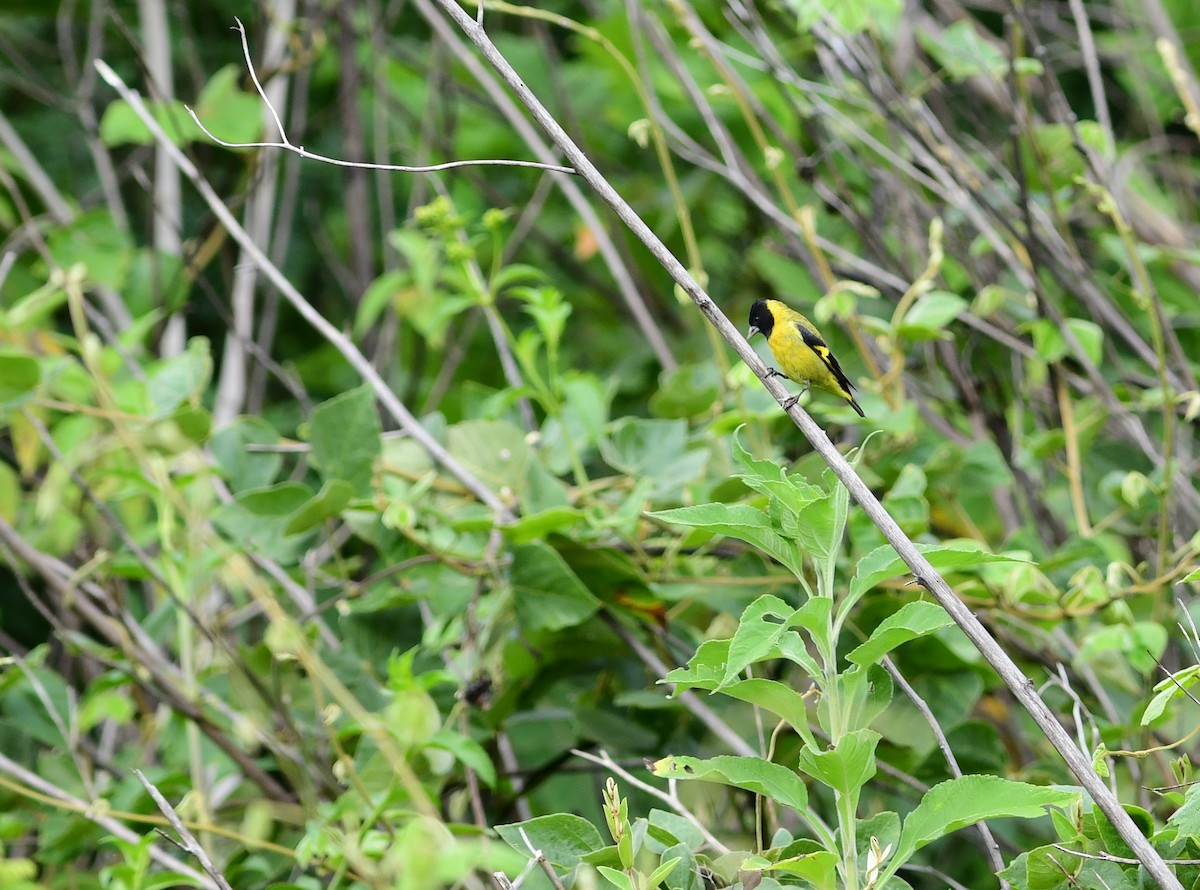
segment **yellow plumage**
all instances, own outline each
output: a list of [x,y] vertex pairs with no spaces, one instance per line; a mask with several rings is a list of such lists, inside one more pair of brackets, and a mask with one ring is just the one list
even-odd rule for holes
[[[750,309],[748,339],[761,332],[780,366],[780,371],[773,372],[804,385],[806,391],[811,384],[845,399],[859,415],[866,416],[852,394],[853,387],[817,329],[806,317],[776,300],[758,299]],[[800,396],[796,396],[784,404],[789,409]]]

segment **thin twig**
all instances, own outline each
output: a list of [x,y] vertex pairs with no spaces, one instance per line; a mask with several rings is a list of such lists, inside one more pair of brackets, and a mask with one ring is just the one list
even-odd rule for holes
[[[952,775],[956,778],[961,778],[963,774],[947,738],[931,709],[927,703],[908,682],[889,656],[885,656],[881,662],[894,681],[915,706],[932,731]],[[985,849],[1002,888],[1009,888],[1008,882],[999,876],[1005,867],[998,844],[985,821],[979,821],[973,826],[982,838]]]
[[222,890],[232,890],[231,886],[214,865],[207,853],[180,818],[174,809],[157,788],[145,776],[140,770],[134,768],[133,773],[154,800],[160,811],[179,835],[182,840],[181,846],[199,862],[204,870]]
[[[0,772],[6,773],[22,783],[49,797],[61,802],[80,815],[99,826],[117,838],[129,844],[136,844],[141,838],[115,818],[105,815],[107,808],[78,799],[58,786],[27,770],[0,752]],[[198,882],[199,886],[213,890],[228,890],[216,883],[208,876],[194,869],[175,857],[151,845],[148,852],[151,859],[164,868],[187,876]]]
[[214,134],[203,124],[194,110],[188,105],[183,106],[194,123],[212,141],[224,147],[233,149],[274,148],[292,152],[304,158],[336,166],[358,169],[408,173],[429,173],[472,166],[496,166],[530,168],[565,174],[575,174],[572,167],[539,162],[505,159],[456,160],[439,164],[418,166],[383,164],[346,160],[319,154],[292,143],[288,138],[279,116],[260,83],[250,54],[246,31],[240,19],[234,19],[238,23],[231,29],[239,32],[246,66],[255,87],[274,119],[281,141],[275,142],[252,142],[236,143],[225,141]]
[[615,773],[628,783],[642,791],[664,802],[678,814],[695,826],[719,855],[724,855],[730,851],[709,831],[702,821],[683,805],[676,796],[638,779],[624,769],[603,750],[598,756],[578,749],[572,749],[573,754],[603,767]]

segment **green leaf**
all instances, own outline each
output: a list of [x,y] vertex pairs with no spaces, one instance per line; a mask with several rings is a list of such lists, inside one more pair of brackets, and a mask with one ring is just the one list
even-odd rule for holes
[[214,435],[210,447],[218,466],[235,493],[268,485],[276,478],[282,465],[282,455],[275,451],[250,451],[250,445],[277,445],[280,438],[278,432],[265,421],[257,417],[246,417],[236,420],[223,428]]
[[957,294],[935,290],[922,295],[901,320],[898,330],[899,334],[909,340],[931,340],[949,336],[943,329],[968,308],[968,302]]
[[327,481],[319,492],[294,511],[284,528],[284,534],[289,535],[301,533],[317,526],[328,520],[338,516],[354,496],[353,487],[347,482],[335,479]]
[[39,362],[31,356],[12,352],[0,353],[0,405],[13,405],[22,401],[37,387],[41,378]]
[[645,884],[646,888],[655,888],[661,882],[674,870],[676,865],[682,861],[683,856],[677,856],[672,858],[663,860],[660,864],[648,877]]
[[720,756],[709,759],[703,759],[687,756],[669,756],[655,762],[650,770],[657,777],[693,780],[697,779],[740,788],[765,796],[798,812],[804,812],[808,804],[807,790],[803,781],[795,772],[781,765],[755,757]]
[[[1073,353],[1059,324],[1047,319],[1040,319],[1030,324],[1029,328],[1031,332],[1034,346],[1040,358],[1048,362],[1058,361]],[[1085,356],[1094,364],[1100,364],[1103,359],[1104,330],[1090,320],[1074,318],[1067,318],[1065,324],[1078,340]]]
[[772,460],[755,458],[741,444],[741,426],[732,437],[731,448],[734,457],[744,470],[739,476],[751,489],[774,497],[794,513],[799,513],[810,504],[829,497],[828,493],[819,486],[810,483],[794,473],[788,473],[784,467]]
[[1187,691],[1200,682],[1200,665],[1191,665],[1179,671],[1156,684],[1154,688],[1156,693],[1144,710],[1139,724],[1145,726],[1162,716],[1168,704],[1177,697],[1187,695]]
[[370,496],[373,489],[372,481],[376,460],[381,452],[381,427],[375,408],[373,391],[367,384],[332,398],[314,408],[310,428],[310,438],[313,462],[325,480],[341,480],[350,484],[355,494],[360,497]]
[[765,867],[762,871],[775,871],[802,878],[818,890],[834,890],[837,886],[837,866],[840,860],[836,853],[825,850],[815,850],[809,852],[780,859]]
[[455,759],[473,771],[486,786],[495,787],[497,777],[494,764],[482,746],[473,739],[458,732],[438,730],[425,742],[428,747],[443,750],[453,755]]
[[[256,95],[240,89],[239,85],[243,72],[239,65],[229,64],[216,71],[203,88],[194,107],[196,114],[207,129],[224,142],[244,143],[260,141],[263,131],[261,102]],[[188,129],[195,126],[189,119],[181,135],[187,138],[208,141],[208,137],[201,135],[190,135]],[[175,128],[168,128],[166,132],[174,137]]]
[[54,227],[46,239],[55,263],[66,270],[77,263],[84,264],[88,281],[119,289],[123,289],[135,252],[129,234],[118,226],[106,211],[92,210],[79,215],[68,225]]
[[806,32],[828,17],[837,23],[838,30],[853,35],[872,28],[887,33],[894,27],[903,9],[903,0],[788,0],[788,4],[796,13],[798,27]]
[[[592,822],[569,813],[537,817],[526,822],[498,825],[495,829],[498,835],[518,852],[524,855],[530,855],[530,848],[541,851],[549,862],[558,869],[568,871],[576,867],[583,856],[601,849],[605,846],[602,836]],[[520,833],[523,828],[525,837]]]
[[[971,568],[989,563],[1002,562],[1023,563],[1029,560],[1013,556],[990,553],[984,550],[976,543],[968,541],[960,541],[947,544],[929,544],[917,543],[916,547],[940,574],[949,570]],[[865,556],[858,564],[856,574],[850,585],[850,596],[856,600],[864,593],[884,581],[908,574],[910,570],[890,545],[883,545]]]
[[528,464],[532,459],[523,431],[507,421],[469,420],[451,426],[447,433],[448,449],[463,465],[494,491],[501,492],[506,489],[520,495],[528,477]]
[[720,376],[713,362],[706,361],[698,364],[688,364],[660,373],[659,384],[650,399],[649,407],[652,413],[662,418],[689,418],[709,412],[720,397]]
[[871,730],[863,729],[846,733],[832,750],[818,751],[807,745],[800,751],[797,768],[844,795],[854,795],[876,773],[875,749],[881,737],[878,733]]
[[928,634],[954,623],[952,619],[938,603],[926,601],[914,601],[903,606],[877,626],[865,642],[846,655],[847,661],[861,665],[876,663],[886,654],[905,642]]
[[[101,119],[99,129],[101,141],[109,148],[124,145],[153,145],[154,137],[137,112],[124,100],[116,99],[106,107]],[[178,101],[143,100],[151,116],[176,145],[183,145],[198,139],[207,138],[188,116],[184,102]]]
[[507,540],[515,544],[521,544],[543,539],[552,533],[565,531],[584,521],[585,515],[582,511],[566,506],[560,506],[523,516],[511,523],[500,527],[501,532]]
[[[668,848],[662,853],[663,861],[671,861],[675,864],[668,874],[664,875],[663,880],[668,890],[701,890],[702,884],[699,872],[699,864],[692,849],[681,843]],[[649,832],[653,832],[654,827],[652,822]]]
[[359,302],[354,321],[353,330],[355,337],[360,337],[375,325],[383,311],[398,300],[403,289],[410,282],[410,274],[405,270],[389,270],[377,277],[367,288]]
[[615,469],[630,476],[650,478],[655,481],[655,495],[662,496],[675,492],[683,485],[697,478],[708,461],[710,453],[707,449],[687,450],[687,426],[686,421],[631,418],[616,421],[614,432],[598,441],[600,452],[606,462]]
[[1036,786],[989,775],[969,775],[942,782],[929,790],[918,805],[905,819],[900,841],[891,861],[902,864],[918,849],[951,832],[983,820],[1005,817],[1034,818],[1045,815],[1047,806],[1067,807],[1080,800],[1077,793]]
[[596,866],[598,872],[606,879],[620,890],[637,890],[630,876],[623,871],[609,866],[601,865]]
[[1007,56],[997,44],[984,38],[970,20],[962,19],[941,30],[919,31],[917,39],[942,67],[951,80],[960,82],[976,76],[986,76],[997,80],[1007,74],[1009,65]]
[[150,417],[163,418],[171,415],[186,402],[197,403],[209,381],[212,368],[212,362],[207,337],[194,337],[188,343],[187,349],[183,353],[156,363],[147,375],[146,390],[150,408]]
[[750,604],[742,613],[735,634],[730,643],[728,658],[722,685],[736,680],[749,665],[768,657],[772,657],[777,650],[779,640],[789,629],[789,621],[797,610],[774,595],[763,595]]
[[672,524],[703,528],[715,534],[729,535],[751,544],[774,558],[798,576],[804,574],[797,547],[778,534],[763,511],[746,504],[711,503],[703,505],[650,512],[646,515],[660,521]]
[[510,575],[518,620],[525,629],[554,631],[577,625],[589,618],[600,608],[601,603],[582,583],[558,552],[543,542],[515,547]]

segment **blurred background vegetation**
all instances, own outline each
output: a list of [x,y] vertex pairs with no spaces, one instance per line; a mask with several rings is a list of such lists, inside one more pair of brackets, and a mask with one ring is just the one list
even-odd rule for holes
[[[517,874],[528,854],[485,839],[493,826],[571,812],[602,826],[603,768],[571,752],[605,753],[644,781],[643,758],[729,752],[734,738],[765,754],[772,727],[752,705],[722,697],[670,698],[658,681],[708,640],[730,637],[743,608],[765,592],[800,603],[794,576],[719,528],[681,528],[646,513],[708,502],[767,504],[736,476],[733,441],[821,486],[823,465],[775,403],[657,264],[578,178],[514,166],[471,166],[420,174],[334,166],[275,149],[226,149],[203,135],[183,106],[228,143],[279,139],[229,28],[242,19],[258,75],[293,146],[343,160],[418,166],[473,159],[561,160],[434,0],[230,3],[7,0],[0,12],[0,830],[0,884],[9,889],[203,885],[198,864],[151,831],[166,822],[133,768],[169,798],[233,887],[481,887],[487,870]],[[1200,8],[1189,1],[889,0],[584,3],[483,4],[487,32],[557,119],[739,326],[756,296],[781,298],[816,320],[858,389],[867,420],[822,394],[803,401],[912,538],[930,545],[964,541],[1026,561],[959,568],[948,580],[1017,660],[1151,832],[1173,826],[1171,856],[1196,858],[1200,824],[1186,807],[1197,705],[1183,694],[1199,675],[1193,616],[1200,542],[1196,418],[1200,411],[1200,145]],[[967,772],[1070,785],[1068,772],[961,634],[946,627],[893,656]],[[875,718],[881,767],[860,810],[907,810],[951,770],[915,701],[901,696]],[[372,388],[331,337],[308,322],[95,68],[100,59],[144,97],[173,141],[286,281],[379,372]],[[949,839],[928,846],[905,879],[914,887],[997,886],[981,849]],[[750,793],[688,785],[684,800],[715,836],[751,848],[759,816]],[[898,579],[868,592],[842,635],[847,651],[921,590]],[[378,397],[386,387],[495,503],[430,453]],[[884,542],[869,520],[851,507],[839,578]],[[1053,835],[1048,820],[998,834],[1004,862]],[[784,733],[773,759],[794,762],[798,739]],[[800,672],[780,667],[771,677],[803,689]],[[1069,886],[1066,873],[1048,873],[1037,886]],[[656,804],[626,787],[639,814]]]

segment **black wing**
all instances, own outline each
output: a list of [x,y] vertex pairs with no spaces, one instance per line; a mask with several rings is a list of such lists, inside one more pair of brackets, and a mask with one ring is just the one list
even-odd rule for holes
[[821,359],[847,393],[851,393],[855,389],[824,341],[816,332],[796,322],[796,326],[800,332],[803,340]]

